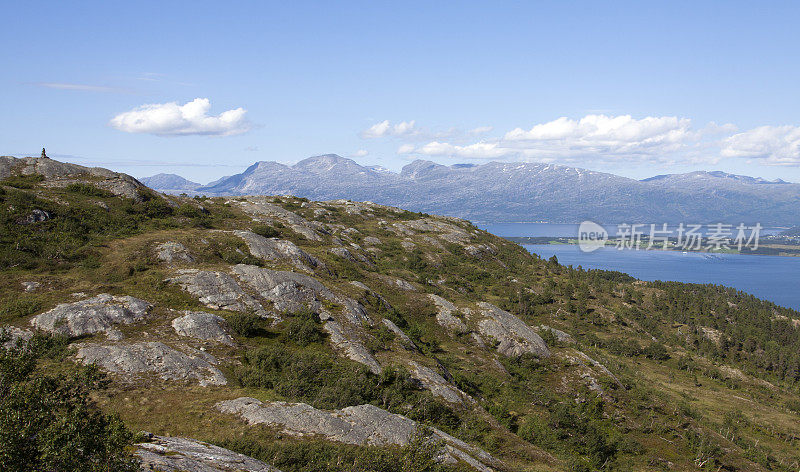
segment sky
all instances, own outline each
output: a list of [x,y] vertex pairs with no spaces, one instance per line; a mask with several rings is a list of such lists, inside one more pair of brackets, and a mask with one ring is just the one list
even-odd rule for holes
[[548,162],[642,178],[659,174],[711,169],[800,183],[800,27],[800,3],[716,1],[355,2],[175,2],[26,2],[4,3],[0,43],[0,155],[38,155],[44,145],[51,157],[84,165],[103,166],[139,177],[172,172],[202,183],[240,172],[255,161],[296,162],[309,156],[332,153],[396,171],[417,158],[446,164],[509,161]]

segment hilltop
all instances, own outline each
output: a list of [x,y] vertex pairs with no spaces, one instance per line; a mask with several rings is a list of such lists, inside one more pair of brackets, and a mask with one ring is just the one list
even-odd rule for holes
[[[136,455],[146,470],[234,471],[440,471],[694,470],[787,471],[797,469],[800,423],[800,314],[725,287],[639,281],[618,272],[584,270],[541,259],[513,243],[480,230],[467,220],[346,199],[322,201],[282,196],[186,197],[160,194],[124,174],[32,158],[2,160],[0,166],[0,326],[6,326],[5,346],[49,346],[36,365],[37,376],[74,373],[81,365],[95,365],[111,382],[91,394],[101,412],[118,415],[130,431],[148,431],[136,438]],[[327,175],[334,170],[368,182],[380,171],[367,172],[332,156],[303,163],[304,173]],[[451,171],[420,163],[407,170],[418,178]],[[297,172],[261,163],[252,172]]]

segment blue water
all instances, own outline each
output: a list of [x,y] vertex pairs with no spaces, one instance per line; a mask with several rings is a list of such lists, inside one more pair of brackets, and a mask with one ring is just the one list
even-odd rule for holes
[[672,251],[619,250],[611,247],[604,247],[590,253],[582,252],[577,245],[523,245],[526,249],[544,258],[551,258],[554,254],[562,265],[581,266],[586,269],[597,269],[614,270],[627,273],[639,279],[719,284],[735,288],[785,307],[800,310],[800,257],[787,257],[752,255],[687,253]]
[[[498,236],[507,237],[517,236],[546,237],[577,237],[579,224],[529,223],[494,223],[492,224],[477,224],[478,227]],[[786,228],[762,228],[760,232],[761,236],[776,234],[784,230]],[[602,225],[612,237],[618,234],[616,224]],[[649,234],[650,228],[650,224],[638,228],[639,231]],[[698,232],[701,234],[705,234],[710,231],[706,224]],[[677,230],[677,225],[669,225],[667,229],[673,232]],[[656,224],[656,230],[661,230],[661,224]]]
[[[594,269],[614,270],[627,273],[639,279],[719,284],[735,288],[786,307],[800,310],[800,257],[786,257],[751,255],[687,253],[672,251],[618,250],[611,247],[602,248],[590,253],[581,252],[577,245],[525,245],[526,249],[545,258],[556,256],[561,264]],[[483,228],[499,236],[518,236],[577,237],[578,224],[525,223],[479,225]],[[771,228],[763,231],[762,235],[778,231]]]

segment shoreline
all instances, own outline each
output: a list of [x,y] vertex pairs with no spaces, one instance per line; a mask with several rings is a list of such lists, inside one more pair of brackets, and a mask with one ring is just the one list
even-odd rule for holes
[[[662,251],[716,255],[725,254],[756,256],[793,257],[800,257],[800,244],[794,249],[787,250],[785,246],[777,247],[773,245],[765,244],[759,245],[759,248],[754,251],[744,250],[745,251],[729,250],[708,250],[704,248],[700,249],[670,248],[665,249],[659,245],[655,245],[653,249],[645,249],[648,243],[647,239],[643,237],[640,249],[627,248],[619,250]],[[506,236],[505,239],[521,245],[573,245],[577,246],[579,244],[577,238],[571,237],[556,237]],[[615,241],[607,241],[604,247],[615,248]]]

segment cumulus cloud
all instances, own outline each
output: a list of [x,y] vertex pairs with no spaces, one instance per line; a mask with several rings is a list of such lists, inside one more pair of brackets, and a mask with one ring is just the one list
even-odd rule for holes
[[361,137],[367,139],[394,136],[396,137],[409,135],[415,133],[415,120],[405,121],[392,125],[388,119],[375,124],[362,132]]
[[458,157],[468,159],[494,159],[511,155],[516,154],[517,150],[502,147],[498,143],[486,142],[481,142],[463,146],[433,141],[414,150],[418,153],[433,156],[445,156]]
[[245,117],[246,111],[242,107],[223,112],[216,116],[208,114],[211,106],[210,101],[206,98],[198,98],[183,105],[174,102],[144,105],[127,112],[119,114],[110,120],[110,125],[118,130],[130,133],[145,133],[160,136],[184,136],[188,135],[229,136],[243,133],[249,129],[249,124]]
[[721,152],[722,156],[727,157],[762,159],[765,164],[772,165],[785,165],[796,166],[800,165],[800,127],[790,126],[761,126],[729,137],[723,141]]
[[[538,124],[529,129],[516,128],[497,138],[485,139],[475,143],[454,143],[435,140],[412,149],[404,148],[405,153],[415,153],[430,156],[445,156],[469,159],[488,159],[511,158],[547,161],[557,160],[574,161],[584,157],[599,159],[624,160],[629,158],[662,160],[679,151],[686,151],[698,145],[705,132],[693,130],[690,119],[673,117],[650,117],[635,119],[628,115],[618,116],[588,115],[577,120],[564,117],[545,123]],[[489,132],[490,128],[486,127],[470,131]]]
[[353,157],[364,157],[368,155],[369,153],[368,151],[364,149],[361,149],[359,150],[353,154]]
[[610,153],[644,153],[674,151],[689,141],[697,138],[697,133],[691,129],[691,120],[685,118],[669,117],[648,117],[638,120],[628,115],[617,116],[597,115],[588,115],[578,120],[562,117],[549,122],[536,125],[529,130],[517,128],[505,134],[505,140],[515,142],[523,141],[537,144],[543,148],[564,151],[578,152],[582,151]]
[[397,153],[400,154],[407,154],[411,153],[415,151],[415,146],[412,144],[403,144],[398,148]]

